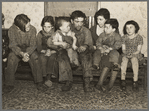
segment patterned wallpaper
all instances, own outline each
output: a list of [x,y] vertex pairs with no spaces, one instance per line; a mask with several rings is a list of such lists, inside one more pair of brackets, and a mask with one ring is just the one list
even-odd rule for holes
[[2,13],[4,14],[5,18],[5,28],[9,28],[13,23],[14,19],[16,16],[17,15],[23,13],[27,15],[28,15],[28,16],[31,20],[31,24],[36,27],[37,31],[41,30],[41,26],[40,26],[42,18],[44,17],[44,2],[2,2]]
[[110,11],[111,15],[111,18],[117,18],[119,22],[119,30],[121,34],[122,36],[123,34],[122,32],[124,24],[129,20],[134,20],[139,24],[140,28],[140,29],[139,33],[143,36],[144,44],[142,48],[142,53],[146,55],[144,56],[147,56],[147,2],[143,2],[137,1],[139,2],[101,2],[100,4],[101,8],[106,8]]

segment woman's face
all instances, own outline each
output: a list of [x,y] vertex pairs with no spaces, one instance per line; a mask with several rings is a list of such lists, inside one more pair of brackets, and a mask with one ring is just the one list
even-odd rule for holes
[[45,22],[43,28],[43,30],[47,33],[49,33],[53,27],[50,22]]
[[126,25],[126,31],[128,35],[132,35],[135,34],[135,30],[136,30],[135,26],[131,24],[127,24],[129,25]]
[[26,32],[28,32],[30,29],[30,22],[28,22],[25,27]]
[[97,24],[98,24],[100,28],[104,27],[104,25],[106,21],[106,19],[102,16],[99,15],[97,18]]

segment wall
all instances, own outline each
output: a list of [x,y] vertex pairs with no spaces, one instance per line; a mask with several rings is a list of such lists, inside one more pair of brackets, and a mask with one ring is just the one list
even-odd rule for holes
[[144,2],[139,1],[135,2],[99,2],[98,5],[99,6],[102,8],[106,8],[110,11],[111,17],[112,18],[117,18],[117,19],[119,22],[119,30],[121,34],[122,36],[123,34],[122,32],[124,24],[129,20],[134,20],[139,24],[140,28],[139,34],[141,34],[143,36],[144,44],[141,51],[146,57],[147,55],[147,2]]
[[41,26],[40,25],[41,21],[44,16],[44,2],[2,2],[2,13],[4,14],[5,18],[5,28],[9,28],[13,23],[14,19],[16,16],[17,15],[23,13],[27,15],[28,15],[28,16],[31,20],[31,24],[36,27],[37,31],[41,30]]

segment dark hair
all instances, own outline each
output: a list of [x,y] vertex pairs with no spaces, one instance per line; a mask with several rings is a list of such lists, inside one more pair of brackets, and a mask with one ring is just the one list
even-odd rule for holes
[[70,22],[70,18],[69,17],[61,16],[62,17],[58,17],[56,20],[55,28],[56,30],[60,28],[61,27],[63,22]]
[[19,27],[20,30],[24,32],[26,32],[25,28],[26,24],[30,22],[30,20],[27,15],[23,14],[20,14],[16,16],[14,20],[14,24],[18,27]]
[[2,25],[4,25],[5,18],[3,12],[2,15]]
[[86,17],[85,13],[81,12],[83,11],[77,10],[71,13],[73,14],[70,15],[70,19],[74,20],[76,18],[80,17],[84,18],[85,21]]
[[115,28],[116,29],[115,32],[119,33],[119,28],[118,30],[119,24],[117,20],[118,19],[113,18],[109,19],[105,22],[105,24],[109,24],[113,27],[111,28]]
[[137,22],[136,22],[132,20],[128,21],[127,21],[124,26],[123,31],[124,34],[127,34],[126,29],[126,25],[130,25],[131,24],[135,26],[135,33],[139,33],[138,32],[140,28]]
[[95,21],[97,24],[97,18],[98,16],[102,16],[106,19],[110,19],[110,11],[109,13],[108,9],[104,8],[102,8],[96,12],[94,16]]
[[42,19],[41,26],[43,27],[45,23],[45,22],[49,22],[53,27],[54,25],[54,20],[52,16],[46,16]]

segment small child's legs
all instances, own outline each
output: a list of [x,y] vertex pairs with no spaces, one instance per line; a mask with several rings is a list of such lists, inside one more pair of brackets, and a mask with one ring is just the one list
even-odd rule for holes
[[128,58],[124,57],[122,58],[121,69],[121,80],[125,80],[126,73],[128,61]]
[[136,57],[132,57],[134,58],[131,58],[132,67],[134,76],[133,79],[134,81],[138,81],[138,72],[139,66],[138,59]]
[[94,52],[93,57],[93,66],[99,67],[99,63],[100,63],[102,55],[103,55],[99,49],[98,49]]

